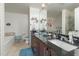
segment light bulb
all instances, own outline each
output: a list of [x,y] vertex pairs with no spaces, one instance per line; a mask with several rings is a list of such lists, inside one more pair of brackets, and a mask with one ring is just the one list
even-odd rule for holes
[[45,7],[45,4],[43,2],[42,7]]

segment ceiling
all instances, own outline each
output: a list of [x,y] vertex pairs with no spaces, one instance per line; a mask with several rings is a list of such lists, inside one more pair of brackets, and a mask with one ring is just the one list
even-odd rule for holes
[[48,10],[48,16],[55,15],[56,15],[56,16],[61,14],[62,16],[61,12],[62,14],[62,9],[64,9],[75,10],[73,9],[79,6],[79,4],[75,3],[54,3],[52,4],[48,4],[47,8]]
[[[48,16],[53,16],[51,15],[55,16],[60,15],[62,10],[62,9],[66,8],[65,9],[75,10],[73,9],[79,6],[79,3],[46,3]],[[6,3],[5,6],[6,11],[5,9],[5,11],[17,12],[24,13],[28,13],[29,6],[37,7],[41,7],[41,3]]]

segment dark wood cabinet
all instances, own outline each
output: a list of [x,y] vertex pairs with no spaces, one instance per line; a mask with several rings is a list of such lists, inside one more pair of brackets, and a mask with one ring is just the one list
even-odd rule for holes
[[37,45],[37,40],[33,35],[31,43],[31,47],[36,47]]
[[38,39],[34,36],[32,36],[31,45],[32,49],[34,54],[39,55],[39,46],[40,48],[39,43]]
[[53,56],[57,55],[55,49],[50,47],[39,39],[37,37],[33,36],[32,35],[31,47],[34,49],[32,49],[34,53],[35,53],[39,56]]
[[40,42],[40,56],[44,56],[48,54],[47,51],[48,51],[47,48],[48,48],[47,45],[43,44],[45,43]]
[[48,48],[48,52],[49,56],[56,56],[56,51],[52,48]]

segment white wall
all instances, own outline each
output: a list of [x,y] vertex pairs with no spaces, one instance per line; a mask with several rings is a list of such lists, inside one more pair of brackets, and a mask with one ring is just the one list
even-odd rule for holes
[[79,30],[79,7],[77,8],[75,8],[75,30]]
[[52,24],[52,27],[47,26],[47,30],[51,32],[58,30],[57,29],[62,27],[62,17],[60,13],[60,16],[55,17],[51,16],[53,17],[48,16],[50,17],[46,17],[49,19],[47,21],[51,20]]
[[[78,30],[79,32],[79,7],[77,8],[75,8],[75,13],[74,11],[75,17],[75,23],[74,21],[75,25],[75,30]],[[75,53],[74,55],[79,56],[79,49],[77,49],[76,48]],[[77,35],[79,35],[78,33]]]
[[[28,26],[28,15],[26,14],[14,13],[10,12],[6,12],[5,15],[5,20],[6,18],[5,23],[5,32],[14,32],[18,35],[26,33],[27,37],[28,35],[28,29],[29,31]],[[6,23],[9,23],[7,22],[11,23],[11,26],[6,26]]]
[[4,54],[3,50],[4,52],[3,48],[4,48],[3,44],[4,36],[4,4],[2,3],[0,3],[0,55],[3,55]]
[[67,11],[68,10],[64,9],[62,11],[62,33],[65,34],[66,32],[66,23],[67,15]]
[[[70,30],[71,31],[74,30],[74,14],[73,10],[65,9],[63,9],[62,12],[62,34],[68,34]],[[72,25],[73,25],[73,26],[72,27]]]

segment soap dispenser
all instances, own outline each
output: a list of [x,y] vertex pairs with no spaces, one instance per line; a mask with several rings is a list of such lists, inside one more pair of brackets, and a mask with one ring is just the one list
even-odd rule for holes
[[73,44],[74,43],[73,40],[73,33],[71,32],[69,32],[69,42]]

